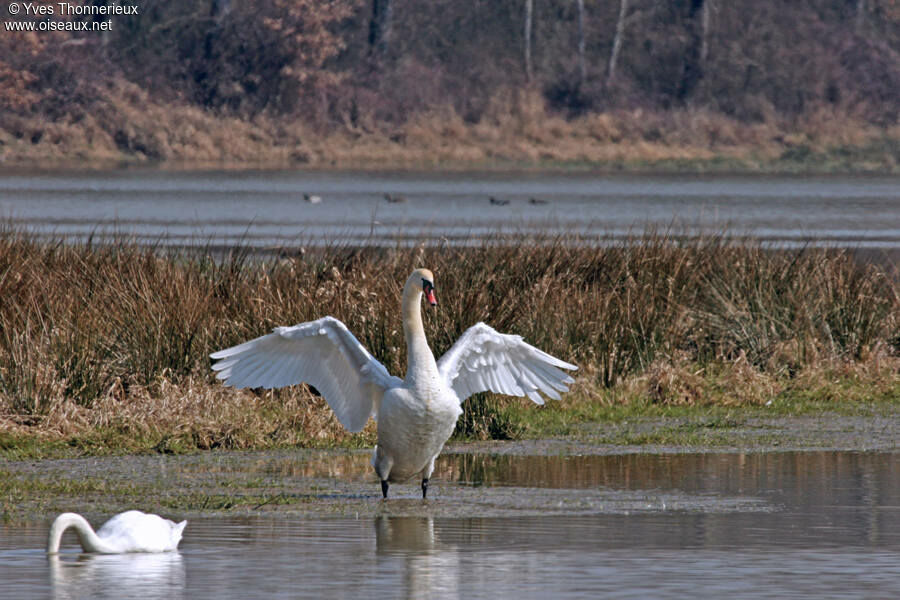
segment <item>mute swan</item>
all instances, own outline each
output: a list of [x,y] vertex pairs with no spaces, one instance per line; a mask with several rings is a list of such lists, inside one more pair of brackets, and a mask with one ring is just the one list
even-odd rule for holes
[[84,551],[111,554],[134,552],[162,552],[175,550],[180,542],[187,521],[176,523],[154,514],[148,514],[135,510],[131,510],[116,515],[107,521],[95,532],[86,519],[77,513],[62,513],[55,519],[50,529],[47,547],[47,554],[58,554],[63,532],[69,528],[74,528]]
[[471,326],[437,363],[424,335],[420,306],[423,294],[431,306],[437,305],[433,274],[428,269],[416,269],[404,285],[401,303],[404,333],[409,354],[405,381],[389,374],[386,368],[371,356],[341,321],[329,316],[290,327],[276,327],[272,333],[212,354],[217,378],[236,388],[276,388],[307,382],[320,391],[343,426],[353,433],[362,430],[371,414],[377,419],[377,441],[371,462],[381,481],[383,497],[387,499],[389,482],[402,482],[421,472],[423,499],[427,496],[428,481],[434,469],[434,461],[451,434],[462,411],[460,404],[472,394],[485,391],[527,397],[538,404],[544,404],[539,391],[554,399],[560,399],[558,391],[565,392],[574,380],[561,369],[577,370],[576,366],[558,359],[524,342],[520,336],[501,334],[482,322]]

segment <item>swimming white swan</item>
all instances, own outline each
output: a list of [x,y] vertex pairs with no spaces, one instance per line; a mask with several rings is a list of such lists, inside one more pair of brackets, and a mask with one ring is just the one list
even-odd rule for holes
[[162,552],[175,550],[180,542],[187,521],[176,523],[154,514],[148,514],[135,510],[131,510],[116,515],[107,521],[95,532],[86,519],[77,513],[62,513],[55,519],[50,529],[47,547],[47,554],[58,554],[63,533],[70,528],[74,528],[84,551],[111,554],[135,552]]
[[237,388],[278,388],[306,382],[315,387],[324,397],[343,426],[353,433],[362,430],[371,414],[377,419],[377,442],[371,462],[381,481],[383,496],[387,499],[389,482],[402,482],[421,472],[423,499],[427,494],[428,481],[434,469],[434,461],[451,434],[462,411],[460,404],[472,394],[485,391],[529,398],[538,404],[544,404],[539,391],[556,400],[575,381],[561,369],[576,370],[576,366],[558,359],[524,342],[520,336],[501,334],[482,322],[471,326],[437,363],[425,338],[420,308],[422,295],[435,307],[434,276],[428,269],[416,269],[405,283],[401,303],[404,332],[408,349],[408,365],[405,381],[391,375],[359,342],[341,321],[329,316],[290,327],[276,327],[272,333],[210,355],[218,378]]

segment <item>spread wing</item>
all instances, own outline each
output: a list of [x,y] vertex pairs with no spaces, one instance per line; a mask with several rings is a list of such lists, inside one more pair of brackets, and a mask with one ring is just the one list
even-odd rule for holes
[[209,355],[218,362],[211,367],[217,372],[217,378],[236,388],[278,388],[306,382],[315,387],[326,400],[343,426],[352,432],[360,431],[380,403],[385,390],[401,385],[403,381],[389,374],[385,367],[364,348],[342,322],[332,317],[326,317],[289,327],[276,327],[272,333]]
[[482,322],[468,329],[438,361],[438,368],[447,383],[456,393],[461,403],[473,394],[485,391],[516,396],[527,396],[537,404],[544,404],[540,391],[554,399],[560,399],[559,392],[565,392],[574,379],[560,369],[577,370],[577,366],[560,360],[524,342],[521,336],[502,334]]

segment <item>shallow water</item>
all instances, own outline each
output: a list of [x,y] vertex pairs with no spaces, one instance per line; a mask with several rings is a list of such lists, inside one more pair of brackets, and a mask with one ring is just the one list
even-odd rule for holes
[[[789,452],[781,453],[540,457],[444,455],[430,507],[460,501],[459,490],[476,488],[499,504],[506,488],[518,495],[564,494],[567,489],[609,498],[624,494],[645,499],[630,510],[609,513],[602,507],[574,515],[561,512],[523,516],[482,516],[477,506],[465,517],[379,515],[356,518],[257,516],[190,519],[179,552],[160,555],[90,556],[76,552],[73,538],[66,539],[62,556],[49,560],[42,551],[47,525],[0,528],[0,596],[11,598],[320,598],[546,598],[610,597],[615,598],[892,598],[900,595],[900,453]],[[365,476],[355,456],[337,474],[320,461],[304,472],[287,457],[255,462],[252,471],[285,477],[326,477],[354,480]],[[664,498],[680,498],[677,506],[667,505]]]
[[[169,244],[289,246],[330,242],[377,244],[412,243],[425,239],[460,244],[497,233],[577,236],[588,241],[614,240],[649,229],[670,230],[676,234],[727,229],[735,235],[753,235],[781,245],[798,245],[810,239],[839,246],[900,248],[900,179],[888,177],[797,177],[621,176],[451,173],[445,174],[338,172],[173,172],[123,170],[103,172],[0,173],[0,217],[40,235],[100,240],[118,234]],[[302,201],[304,192],[322,196],[322,203],[313,205]],[[403,195],[406,203],[386,203],[384,193]],[[491,196],[510,204],[499,207],[488,202]]]

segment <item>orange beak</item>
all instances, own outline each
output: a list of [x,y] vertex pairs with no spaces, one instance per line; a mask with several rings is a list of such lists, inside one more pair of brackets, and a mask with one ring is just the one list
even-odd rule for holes
[[434,292],[435,291],[431,288],[425,291],[425,295],[427,300],[431,306],[437,306],[437,301]]

